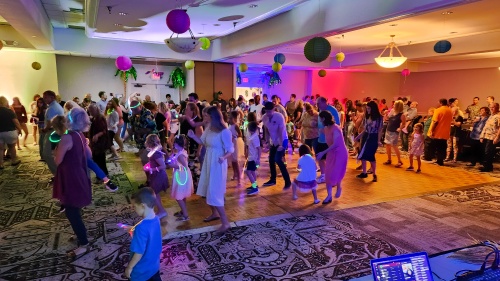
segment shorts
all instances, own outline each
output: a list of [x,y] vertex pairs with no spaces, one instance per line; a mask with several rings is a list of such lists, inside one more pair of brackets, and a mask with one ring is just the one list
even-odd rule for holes
[[394,132],[386,131],[386,133],[384,139],[385,143],[389,145],[396,146],[398,145],[399,138],[399,134],[398,132]]
[[0,132],[0,144],[8,144],[6,145],[12,144],[16,144],[16,143],[18,139],[18,134],[17,130],[13,130],[13,131]]
[[246,170],[251,171],[256,171],[257,168],[256,163],[255,161],[248,161],[247,163]]
[[[318,142],[316,146],[315,154],[317,155],[319,153],[326,150],[327,148],[328,150],[328,144],[326,143],[322,143]],[[326,160],[326,152],[321,159],[322,160]]]
[[107,131],[108,133],[108,137],[111,144],[112,146],[113,144],[114,137],[116,133],[113,131],[109,130]]

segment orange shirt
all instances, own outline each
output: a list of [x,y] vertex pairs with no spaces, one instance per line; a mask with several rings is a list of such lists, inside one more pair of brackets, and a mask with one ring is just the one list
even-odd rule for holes
[[429,129],[428,134],[429,137],[437,139],[448,139],[450,136],[451,125],[453,120],[453,116],[452,111],[448,106],[441,106],[435,110],[432,118],[432,122]]

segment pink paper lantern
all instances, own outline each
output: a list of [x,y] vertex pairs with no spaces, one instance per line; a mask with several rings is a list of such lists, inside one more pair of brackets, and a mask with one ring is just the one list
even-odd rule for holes
[[132,62],[130,58],[125,56],[120,56],[116,59],[115,64],[115,65],[119,70],[124,71],[130,70],[132,66]]
[[410,75],[410,73],[411,73],[409,69],[403,69],[401,73],[404,77],[406,77]]
[[185,10],[178,9],[174,9],[169,12],[166,18],[166,22],[167,26],[172,32],[180,34],[184,33],[190,29],[190,20],[189,16]]

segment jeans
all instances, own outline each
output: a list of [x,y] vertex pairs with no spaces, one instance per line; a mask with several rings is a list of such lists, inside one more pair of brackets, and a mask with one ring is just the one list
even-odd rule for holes
[[46,133],[39,132],[39,138],[38,142],[39,148],[39,154],[41,159],[43,159],[44,142],[45,134]]
[[108,175],[108,171],[106,165],[106,156],[105,152],[99,153],[92,152],[92,157],[95,162],[98,166],[104,173],[106,175]]
[[344,141],[349,151],[353,149],[354,142],[353,141],[353,135],[354,123],[353,121],[349,121],[344,124],[343,132],[344,136]]
[[65,204],[65,212],[66,216],[69,221],[74,232],[77,237],[79,245],[81,246],[86,245],[88,244],[87,231],[81,215],[81,209],[79,208],[67,206]]
[[432,161],[435,156],[435,150],[433,146],[432,138],[426,136],[424,142],[424,155],[423,159],[427,161]]
[[106,175],[102,169],[100,168],[98,164],[91,159],[89,158],[87,158],[87,167],[95,173],[97,178],[102,180]]
[[285,186],[290,186],[291,184],[290,177],[285,165],[283,161],[284,153],[285,155],[285,150],[279,151],[277,150],[278,146],[272,146],[270,147],[269,156],[269,164],[271,175],[270,181],[272,182],[276,182],[276,175],[277,177],[276,169],[276,165],[274,164],[277,164],[282,174],[283,178],[285,181]]
[[434,147],[435,154],[437,159],[437,163],[440,164],[444,164],[444,160],[446,156],[447,142],[447,140],[445,139],[432,139],[432,143]]
[[493,168],[493,163],[496,152],[496,146],[497,145],[493,144],[493,140],[483,139],[484,149],[484,160],[483,164],[484,168],[488,170],[492,170]]
[[481,163],[482,161],[485,149],[484,144],[479,141],[481,140],[478,140],[470,139],[471,150],[470,163],[474,165],[478,163],[478,162]]
[[316,151],[317,143],[318,138],[314,138],[312,139],[305,139],[305,142],[304,143],[309,146],[312,151]]

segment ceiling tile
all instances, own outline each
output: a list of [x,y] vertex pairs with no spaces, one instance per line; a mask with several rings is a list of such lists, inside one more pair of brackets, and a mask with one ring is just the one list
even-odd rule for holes
[[60,0],[41,0],[42,3],[44,4],[48,3],[46,4],[53,4],[60,5]]

